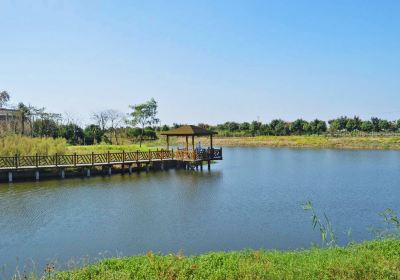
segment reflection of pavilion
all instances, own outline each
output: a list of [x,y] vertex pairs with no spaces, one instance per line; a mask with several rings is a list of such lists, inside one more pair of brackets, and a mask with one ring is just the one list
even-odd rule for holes
[[[217,134],[216,132],[210,131],[200,127],[192,125],[187,125],[161,133],[161,135],[165,135],[167,139],[167,150],[169,150],[169,137],[185,137],[186,141],[186,148],[182,150],[177,150],[174,154],[176,160],[180,160],[194,163],[195,165],[200,164],[204,161],[207,161],[209,166],[211,160],[222,160],[222,148],[216,149],[213,146],[213,135]],[[199,137],[210,136],[210,147],[204,148],[199,147],[195,148],[195,137]],[[191,137],[191,150],[189,147],[189,137]]]

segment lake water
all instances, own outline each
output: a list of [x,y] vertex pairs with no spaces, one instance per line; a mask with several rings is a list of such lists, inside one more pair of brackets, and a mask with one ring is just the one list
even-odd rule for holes
[[107,177],[99,177],[6,184],[0,184],[0,264],[5,272],[33,261],[40,271],[47,262],[55,260],[64,265],[70,259],[78,260],[88,255],[91,260],[104,256],[141,254],[150,250],[163,253],[177,252],[182,249],[187,255],[219,250],[231,250],[268,248],[285,249],[309,247],[311,243],[320,241],[318,233],[312,229],[310,215],[302,210],[301,204],[310,199],[319,213],[325,212],[330,217],[341,244],[348,242],[346,231],[351,228],[353,241],[372,238],[369,227],[383,225],[378,213],[386,208],[400,209],[400,151],[358,151],[249,148],[224,148],[224,161],[213,164],[211,172],[174,170]]

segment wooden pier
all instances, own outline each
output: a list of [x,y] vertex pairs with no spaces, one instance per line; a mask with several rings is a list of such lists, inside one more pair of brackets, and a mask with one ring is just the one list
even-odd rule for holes
[[[65,178],[66,174],[66,169],[81,169],[85,171],[87,176],[91,176],[91,170],[98,167],[107,168],[107,174],[111,175],[114,167],[119,165],[123,171],[127,168],[131,174],[135,164],[136,170],[140,170],[144,165],[147,172],[152,167],[158,166],[160,170],[167,166],[171,166],[182,167],[188,169],[203,169],[203,163],[207,162],[208,169],[210,170],[211,161],[222,160],[222,148],[216,149],[213,146],[213,136],[217,133],[197,126],[187,125],[160,134],[166,136],[167,144],[166,149],[156,150],[113,153],[109,152],[100,154],[96,153],[88,154],[53,155],[47,156],[42,155],[26,156],[16,155],[12,157],[0,157],[0,174],[8,173],[8,181],[12,183],[15,172],[25,172],[34,171],[34,179],[39,180],[41,171],[46,170],[58,170],[61,178]],[[170,137],[186,137],[186,144],[185,148],[173,150],[169,148],[169,141]],[[195,147],[195,136],[210,136],[210,148]],[[189,147],[189,136],[192,141],[191,150]]]
[[65,169],[82,168],[86,170],[87,176],[90,176],[90,170],[94,167],[108,167],[108,175],[111,175],[113,166],[121,165],[121,169],[128,168],[129,172],[132,173],[132,166],[138,167],[145,166],[148,171],[151,165],[157,165],[160,169],[164,169],[164,165],[173,166],[179,165],[185,167],[196,166],[194,167],[202,166],[205,161],[210,169],[210,162],[216,160],[222,160],[222,148],[219,149],[210,148],[206,149],[192,151],[180,150],[156,150],[127,152],[113,153],[109,152],[100,154],[95,153],[89,154],[54,155],[50,156],[34,155],[36,156],[22,156],[16,155],[13,157],[0,157],[0,173],[8,173],[8,181],[13,182],[13,173],[21,171],[34,171],[34,179],[39,180],[41,170],[50,169],[58,169],[61,178],[65,178]]

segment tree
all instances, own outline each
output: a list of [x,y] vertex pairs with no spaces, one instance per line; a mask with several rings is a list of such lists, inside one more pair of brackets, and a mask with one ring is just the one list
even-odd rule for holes
[[139,125],[141,126],[140,144],[140,148],[141,146],[143,138],[144,130],[145,126],[148,125],[150,126],[159,122],[159,120],[157,117],[157,108],[158,106],[156,101],[152,98],[152,99],[146,102],[146,103],[129,106],[129,107],[134,111],[130,113],[131,120],[129,120],[129,123],[134,126]]
[[276,120],[272,120],[269,126],[270,126],[271,132],[276,136],[284,136],[289,134],[289,127],[286,122],[280,119],[274,119]]
[[[110,127],[111,131],[114,136],[117,145],[119,144],[116,130],[118,126],[122,123],[123,119],[123,117],[122,113],[121,113],[116,110],[109,110],[105,112],[106,115],[108,120],[110,121]],[[110,138],[112,138],[111,136]]]
[[20,132],[23,136],[25,133],[25,124],[29,117],[31,112],[30,113],[30,108],[23,103],[21,101],[18,105],[18,113],[20,118],[21,126],[21,130]]
[[248,131],[250,128],[250,124],[248,122],[244,122],[239,125],[239,130],[244,131]]
[[291,133],[298,135],[302,135],[305,131],[305,129],[307,126],[308,122],[302,119],[298,119],[291,123],[290,128]]
[[380,130],[379,125],[380,119],[375,117],[373,117],[372,116],[371,121],[373,127],[373,131],[375,132],[379,132]]
[[0,108],[3,108],[7,103],[10,99],[10,96],[8,92],[3,90],[3,91],[0,92]]
[[81,144],[84,137],[84,133],[81,127],[80,128],[77,124],[71,123],[70,123],[66,125],[62,125],[60,128],[60,133],[61,137],[65,138],[69,144],[74,145]]
[[371,121],[363,121],[361,124],[361,131],[366,132],[372,132],[373,128],[373,125]]
[[109,118],[109,112],[107,111],[98,111],[100,112],[93,113],[91,117],[101,129],[103,133],[104,133],[106,129],[110,119]]
[[91,124],[84,129],[84,143],[87,145],[93,145],[98,143],[101,142],[102,136],[103,138],[103,133],[98,125],[92,124]]
[[250,125],[250,131],[252,135],[253,136],[258,135],[260,134],[260,130],[262,123],[257,121],[253,121]]
[[310,122],[310,126],[313,134],[321,134],[327,131],[327,127],[326,122],[318,119],[313,120],[315,121]]

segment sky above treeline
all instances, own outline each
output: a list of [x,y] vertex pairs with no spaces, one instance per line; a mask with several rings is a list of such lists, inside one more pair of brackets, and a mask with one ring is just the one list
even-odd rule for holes
[[229,121],[269,121],[275,118],[293,120],[300,117],[308,120],[318,118],[325,120],[342,115],[357,115],[363,118],[374,116],[390,119],[400,119],[400,0],[373,1],[364,0],[308,1],[287,0],[234,1],[211,0],[193,1],[79,1],[1,0],[0,5],[0,90],[8,90],[15,105],[18,101],[44,107],[53,112],[68,113],[84,123],[89,122],[91,112],[107,109],[115,109],[125,113],[129,111],[128,105],[141,103],[153,97],[159,102],[159,116],[163,124],[203,122],[213,124]]

